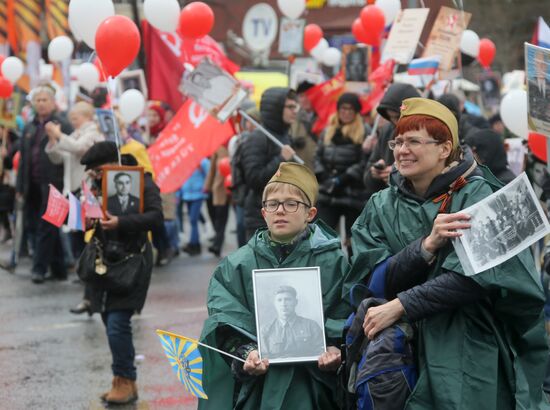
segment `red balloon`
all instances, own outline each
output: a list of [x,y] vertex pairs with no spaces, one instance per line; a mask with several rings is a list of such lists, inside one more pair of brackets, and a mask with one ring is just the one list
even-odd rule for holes
[[230,173],[229,175],[225,176],[224,183],[224,187],[228,189],[230,189],[232,186],[232,177]]
[[195,39],[201,38],[210,33],[214,25],[215,17],[211,7],[202,2],[193,2],[184,7],[180,13],[179,22],[179,32],[184,37]]
[[363,8],[360,13],[360,17],[366,36],[365,43],[374,46],[378,46],[381,40],[381,36],[385,26],[385,19],[383,10],[378,7],[374,5],[368,5]]
[[352,26],[352,32],[356,40],[361,43],[366,43],[369,39],[365,31],[360,18],[356,18],[353,23]]
[[120,15],[116,15],[107,18],[99,25],[95,37],[96,51],[106,75],[113,77],[117,76],[122,70],[131,64],[138,55],[140,44],[140,36],[138,28],[132,20],[127,17]]
[[305,26],[304,35],[304,48],[308,53],[317,45],[324,35],[323,30],[316,24],[309,24]]
[[547,163],[547,142],[546,144],[547,139],[544,135],[532,132],[530,132],[528,136],[528,146],[531,151],[536,158],[543,162]]
[[226,177],[231,174],[231,166],[229,157],[225,157],[221,159],[220,159],[218,163],[218,170],[221,175],[225,177]]
[[0,77],[0,98],[9,98],[11,95],[13,91],[13,86],[10,81],[2,77]]
[[19,166],[20,160],[20,155],[21,157],[20,151],[17,151],[13,157],[12,162],[13,168],[16,172],[17,171]]
[[494,43],[489,39],[484,38],[480,40],[479,47],[478,60],[484,68],[488,68],[492,63],[495,57],[496,51],[496,47]]

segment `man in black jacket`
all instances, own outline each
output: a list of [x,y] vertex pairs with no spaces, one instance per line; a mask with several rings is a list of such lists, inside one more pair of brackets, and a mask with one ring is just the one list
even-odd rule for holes
[[261,214],[261,198],[264,187],[277,170],[281,162],[290,161],[295,153],[290,145],[291,141],[288,132],[290,126],[296,119],[297,112],[299,108],[296,93],[288,88],[273,87],[263,93],[260,104],[260,110],[263,126],[269,131],[283,144],[282,149],[274,143],[261,131],[257,129],[252,132],[243,143],[242,150],[242,168],[247,189],[244,206],[245,210],[245,223],[247,238],[251,238],[258,228],[265,226],[265,222]]
[[378,114],[390,122],[377,130],[378,140],[373,149],[365,170],[364,178],[367,200],[373,194],[387,187],[389,175],[391,171],[394,160],[393,153],[388,146],[388,141],[392,139],[394,135],[395,125],[400,116],[400,108],[404,99],[416,97],[420,97],[419,92],[411,84],[397,83],[393,83],[386,91],[377,109]]
[[52,163],[44,150],[48,141],[46,130],[48,123],[61,124],[61,129],[64,134],[69,134],[73,131],[67,121],[56,112],[55,91],[51,86],[39,86],[32,91],[32,102],[35,113],[34,118],[24,127],[20,144],[20,164],[17,178],[16,191],[17,199],[24,201],[25,213],[25,229],[31,240],[33,247],[32,282],[37,283],[42,283],[49,267],[51,267],[53,278],[62,280],[66,279],[67,275],[59,228],[41,219],[47,206],[50,183],[60,191],[63,189],[63,165],[57,165]]

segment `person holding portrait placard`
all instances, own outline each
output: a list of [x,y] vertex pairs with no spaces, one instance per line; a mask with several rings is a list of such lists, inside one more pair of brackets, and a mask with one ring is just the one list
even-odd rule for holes
[[[268,228],[259,229],[249,243],[221,261],[213,274],[208,291],[208,306],[209,316],[204,325],[201,339],[209,344],[246,360],[244,364],[238,361],[226,362],[218,353],[204,352],[205,370],[203,384],[210,400],[200,400],[199,409],[311,409],[338,409],[336,372],[341,362],[340,347],[343,325],[351,310],[348,304],[340,299],[342,280],[349,267],[346,257],[342,251],[340,241],[336,234],[321,221],[312,222],[317,212],[315,205],[318,194],[318,183],[313,173],[305,166],[284,161],[269,181],[262,194],[262,213]],[[255,334],[261,335],[262,329],[256,329],[252,273],[256,269],[305,267],[320,266],[322,300],[325,322],[326,352],[320,354],[317,362],[269,363],[269,358],[260,359]],[[316,322],[297,316],[294,309],[297,303],[296,290],[288,285],[275,288],[275,308],[279,312],[277,320],[290,324],[286,332],[275,323],[263,330],[269,334],[268,348],[280,355],[296,356],[307,343],[309,353],[318,345],[323,352],[322,331]]]
[[[467,276],[450,241],[462,235],[461,230],[470,230],[471,216],[461,211],[480,201],[503,186],[484,166],[478,166],[469,150],[461,150],[457,118],[442,104],[425,98],[411,98],[403,101],[400,118],[397,122],[395,137],[387,143],[395,157],[395,170],[391,171],[389,187],[373,195],[352,229],[354,252],[353,266],[344,285],[343,297],[357,282],[368,285],[374,296],[386,299],[387,303],[368,309],[363,325],[365,335],[371,340],[404,316],[418,326],[417,360],[419,372],[417,384],[407,400],[405,409],[486,409],[549,408],[541,388],[548,354],[542,313],[544,297],[532,254],[528,249],[497,266],[472,276]],[[493,239],[502,234],[495,226],[486,226],[483,230]]]

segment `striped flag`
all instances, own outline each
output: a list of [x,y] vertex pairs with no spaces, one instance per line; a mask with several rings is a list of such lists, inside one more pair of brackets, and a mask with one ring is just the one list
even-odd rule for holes
[[546,48],[550,48],[550,28],[543,18],[539,16],[533,37],[531,43],[538,46]]
[[409,75],[432,75],[436,73],[440,64],[441,56],[438,55],[429,57],[414,59],[410,62],[407,71]]
[[69,211],[69,202],[51,183],[49,186],[49,193],[46,211],[42,217],[45,220],[58,228],[62,226],[66,218]]
[[157,330],[156,332],[160,338],[162,346],[167,357],[174,372],[187,391],[196,397],[203,399],[209,399],[204,390],[202,385],[203,365],[203,360],[200,354],[197,341],[172,333],[161,330]]
[[104,215],[101,206],[96,198],[91,191],[89,187],[85,181],[82,181],[82,191],[84,198],[84,202],[82,206],[83,210],[85,213],[86,217],[93,219],[100,219],[104,218]]
[[70,32],[68,22],[68,2],[65,0],[45,0],[44,14],[45,13],[48,38],[51,40],[56,37],[61,36],[69,36]]
[[69,214],[67,226],[72,230],[84,231],[84,221],[81,203],[71,192],[68,193],[69,199]]

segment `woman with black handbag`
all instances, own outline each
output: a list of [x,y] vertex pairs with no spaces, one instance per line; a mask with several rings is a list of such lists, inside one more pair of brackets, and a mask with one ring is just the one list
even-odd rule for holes
[[[112,368],[114,377],[111,390],[100,397],[110,404],[125,404],[137,400],[136,371],[134,364],[135,353],[132,339],[131,318],[135,312],[140,312],[144,305],[150,281],[153,264],[152,249],[147,232],[163,224],[160,191],[153,181],[151,174],[145,172],[143,196],[143,212],[116,216],[107,213],[106,218],[95,222],[97,227],[93,239],[86,247],[79,261],[78,271],[80,277],[86,281],[87,293],[90,297],[91,312],[100,312],[105,326],[113,361]],[[89,173],[95,187],[100,190],[103,174],[102,165],[118,165],[118,154],[116,144],[108,140],[94,145],[82,157],[81,162]],[[136,159],[130,155],[123,155],[123,165],[137,165]],[[120,275],[124,283],[117,283],[116,276],[110,282],[98,280],[99,276],[110,278],[113,274]],[[81,273],[94,271],[101,275],[90,275],[94,279],[86,280]],[[123,284],[130,289],[122,289]]]

